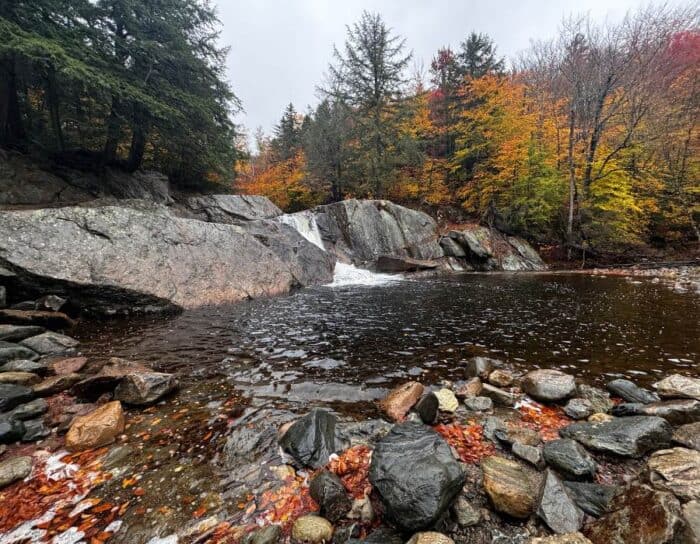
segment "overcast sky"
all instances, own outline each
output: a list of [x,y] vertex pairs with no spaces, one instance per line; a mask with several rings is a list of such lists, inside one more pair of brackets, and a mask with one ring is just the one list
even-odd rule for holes
[[236,118],[251,133],[260,125],[268,133],[279,119],[285,106],[291,101],[300,112],[317,102],[316,86],[321,83],[332,56],[333,44],[343,45],[347,26],[358,20],[363,10],[379,12],[394,31],[407,38],[407,47],[413,51],[415,60],[429,67],[431,58],[439,47],[447,45],[457,46],[472,30],[489,34],[496,42],[500,54],[510,59],[528,47],[531,39],[546,39],[554,35],[562,18],[573,13],[590,13],[594,19],[620,20],[628,9],[648,3],[640,0],[335,0],[215,0],[223,26],[222,42],[231,47],[228,62],[229,78],[246,111]]

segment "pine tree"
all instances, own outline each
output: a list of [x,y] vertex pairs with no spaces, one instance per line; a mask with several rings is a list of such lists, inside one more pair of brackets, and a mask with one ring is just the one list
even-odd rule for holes
[[472,32],[461,44],[459,53],[460,71],[462,75],[472,79],[476,79],[491,73],[500,74],[503,72],[505,63],[503,58],[497,58],[496,47],[492,39],[486,34]]

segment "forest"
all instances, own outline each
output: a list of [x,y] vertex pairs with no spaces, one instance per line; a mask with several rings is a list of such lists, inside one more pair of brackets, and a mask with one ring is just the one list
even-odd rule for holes
[[646,245],[665,247],[700,241],[700,161],[698,134],[700,43],[697,10],[648,7],[628,15],[618,24],[598,24],[583,16],[564,20],[556,39],[536,42],[511,63],[498,55],[497,46],[488,35],[472,32],[456,47],[446,46],[436,52],[426,72],[412,59],[407,39],[394,33],[380,15],[368,13],[347,29],[347,42],[336,48],[324,82],[319,85],[320,104],[304,113],[289,103],[271,137],[256,133],[256,151],[242,169],[236,184],[240,191],[266,195],[288,212],[350,197],[386,198],[426,209],[450,221],[473,219],[542,243],[562,244],[575,252],[616,251]]

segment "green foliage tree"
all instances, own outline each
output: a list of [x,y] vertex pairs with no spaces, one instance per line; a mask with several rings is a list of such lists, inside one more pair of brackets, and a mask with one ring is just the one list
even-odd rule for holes
[[497,56],[497,49],[494,42],[487,34],[472,32],[460,45],[460,51],[458,56],[459,62],[459,68],[461,75],[472,79],[476,79],[492,73],[498,74],[502,74],[504,69],[505,63],[504,59]]
[[301,117],[295,109],[291,102],[286,108],[280,121],[274,128],[274,137],[272,141],[272,147],[278,160],[287,160],[294,156],[298,151],[301,145],[302,127],[302,122]]

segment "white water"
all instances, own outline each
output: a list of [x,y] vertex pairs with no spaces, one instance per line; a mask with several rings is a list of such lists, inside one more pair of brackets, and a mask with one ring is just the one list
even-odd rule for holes
[[[334,277],[332,283],[327,284],[331,287],[362,286],[379,286],[404,280],[403,276],[376,273],[366,269],[362,269],[350,264],[337,261],[334,270]],[[303,211],[292,214],[285,214],[278,217],[279,221],[292,227],[310,242],[325,251],[325,247],[313,212]]]

